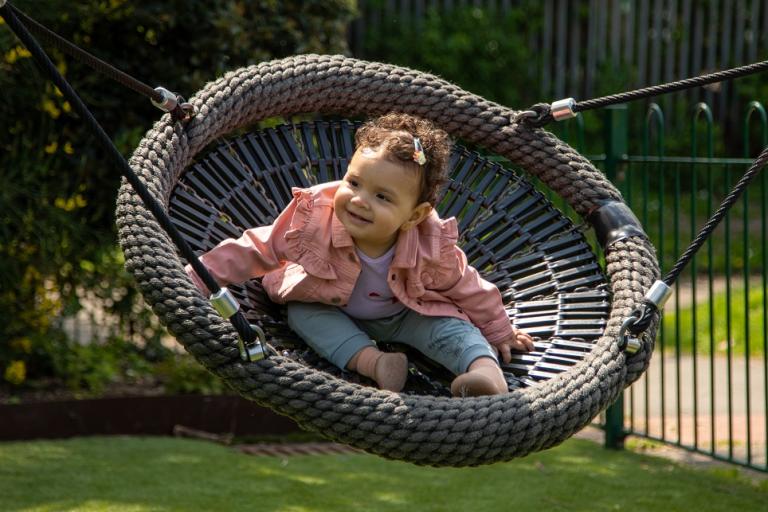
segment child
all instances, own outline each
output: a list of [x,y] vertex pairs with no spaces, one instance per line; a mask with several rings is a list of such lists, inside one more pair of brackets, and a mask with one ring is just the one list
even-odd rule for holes
[[[356,149],[343,180],[292,191],[293,199],[272,225],[246,230],[240,238],[226,240],[200,258],[219,284],[238,283],[261,275],[264,288],[273,301],[286,304],[288,324],[307,344],[338,367],[355,371],[374,380],[382,390],[401,391],[408,375],[406,354],[381,352],[373,340],[406,343],[458,375],[450,385],[453,396],[493,395],[509,392],[496,355],[509,363],[512,349],[526,351],[534,349],[531,336],[512,328],[497,287],[481,278],[456,245],[458,236],[456,219],[441,220],[433,209],[440,186],[445,182],[450,143],[447,134],[427,121],[403,114],[392,113],[366,123],[356,134]],[[186,270],[200,290],[208,291],[189,265]]]

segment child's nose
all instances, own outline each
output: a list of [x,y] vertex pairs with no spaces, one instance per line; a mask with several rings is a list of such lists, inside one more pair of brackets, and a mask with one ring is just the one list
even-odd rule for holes
[[362,207],[367,207],[368,203],[361,193],[358,193],[352,196],[351,202],[357,206]]

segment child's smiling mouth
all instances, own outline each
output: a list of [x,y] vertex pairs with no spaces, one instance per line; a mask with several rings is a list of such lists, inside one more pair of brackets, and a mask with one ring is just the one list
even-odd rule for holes
[[347,210],[347,213],[350,218],[354,221],[358,223],[363,223],[368,224],[372,223],[372,221],[364,218],[356,214],[349,210]]

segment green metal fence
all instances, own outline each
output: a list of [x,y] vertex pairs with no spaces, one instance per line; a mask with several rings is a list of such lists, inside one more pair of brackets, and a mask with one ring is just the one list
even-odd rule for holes
[[[626,434],[639,435],[758,470],[768,472],[768,314],[767,245],[768,173],[762,172],[678,280],[664,314],[651,367],[603,417],[607,446],[620,447]],[[665,131],[664,111],[654,103],[643,111],[630,110],[624,105],[601,112],[603,153],[590,157],[620,189],[656,247],[663,274],[670,268],[736,181],[746,170],[754,157],[768,142],[768,117],[762,104],[751,102],[743,115],[742,147],[722,149],[734,156],[715,157],[715,126],[710,108],[701,102],[690,111],[690,133],[671,137]],[[585,123],[582,119],[554,130],[584,152]],[[667,154],[671,145],[676,154]],[[739,139],[730,134],[728,140]]]

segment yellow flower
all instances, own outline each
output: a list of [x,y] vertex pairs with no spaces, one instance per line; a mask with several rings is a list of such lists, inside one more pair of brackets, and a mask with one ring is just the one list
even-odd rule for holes
[[66,142],[63,149],[66,154],[71,155],[74,153],[74,149],[71,143],[70,142]]
[[15,360],[8,365],[5,370],[4,377],[6,381],[14,385],[19,385],[25,381],[26,377],[26,367],[24,361]]
[[42,110],[48,113],[53,119],[57,119],[61,115],[61,111],[51,99],[46,98],[42,100],[41,106]]
[[86,199],[81,194],[77,194],[73,196],[68,198],[56,198],[54,201],[54,206],[68,212],[85,207],[87,203]]
[[26,337],[22,338],[18,338],[14,340],[10,343],[11,348],[28,354],[31,353],[32,347],[32,343],[30,339]]
[[58,148],[58,143],[54,141],[46,146],[45,146],[44,150],[46,154],[51,154],[55,153]]
[[18,46],[8,51],[5,55],[5,61],[9,64],[13,64],[18,60],[24,58],[28,58],[32,55],[25,47]]

